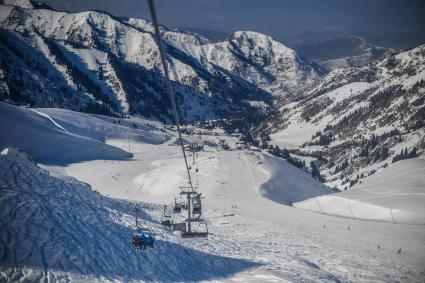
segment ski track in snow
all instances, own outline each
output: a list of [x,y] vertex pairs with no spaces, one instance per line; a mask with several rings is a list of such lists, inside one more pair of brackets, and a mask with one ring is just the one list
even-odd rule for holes
[[[54,165],[36,165],[23,154],[11,149],[2,152],[0,158],[0,281],[161,281],[209,281],[252,282],[422,282],[425,277],[425,226],[365,221],[323,215],[302,210],[289,206],[295,201],[302,201],[312,197],[327,197],[330,192],[303,172],[289,165],[283,160],[264,153],[247,151],[221,151],[207,146],[205,151],[199,153],[194,165],[190,156],[194,182],[198,184],[204,197],[204,212],[211,233],[207,239],[195,240],[184,240],[159,225],[163,204],[170,204],[178,192],[177,185],[184,185],[185,174],[173,131],[162,132],[142,127],[142,121],[136,120],[139,129],[132,128],[131,123],[124,120],[120,127],[105,118],[67,111],[48,110],[50,117],[70,133],[91,134],[85,126],[93,122],[98,139],[112,134],[114,139],[104,139],[111,146],[130,151],[134,158],[125,160],[91,160],[78,163],[67,163],[65,167]],[[136,202],[144,208],[143,223],[155,232],[157,241],[154,249],[146,253],[135,252],[130,242],[134,219],[132,213]],[[132,135],[145,134],[151,138],[148,144],[144,138],[128,139]]]
[[[229,275],[241,269],[252,267],[259,264],[245,260],[228,258],[188,248],[178,242],[146,214],[144,223],[156,232],[157,240],[154,250],[146,253],[141,253],[133,248],[130,242],[133,219],[131,214],[134,204],[105,197],[91,191],[89,186],[74,179],[65,180],[58,178],[39,168],[24,156],[14,151],[0,157],[1,179],[1,191],[2,217],[0,239],[1,278],[13,281],[18,280],[43,281],[49,278],[104,281],[117,280],[170,281],[193,281],[206,280]],[[141,204],[144,210],[155,210],[155,205]]]
[[[323,218],[319,216],[301,215],[295,209],[277,204],[264,198],[258,198],[259,193],[255,187],[249,187],[250,183],[255,185],[255,180],[249,180],[251,176],[257,176],[262,173],[257,171],[256,164],[257,160],[251,156],[246,157],[249,161],[238,159],[241,164],[240,168],[231,161],[237,159],[235,154],[222,153],[219,176],[227,176],[223,183],[236,190],[238,206],[235,217],[227,217],[225,224],[216,223],[213,227],[218,230],[211,235],[216,246],[211,251],[217,254],[246,256],[264,264],[260,268],[235,276],[241,281],[297,281],[385,281],[399,277],[401,281],[405,275],[399,270],[392,274],[388,273],[393,267],[394,262],[386,262],[378,255],[369,258],[363,254],[346,247],[343,252],[333,245],[326,237],[330,236],[326,230],[316,224],[316,229],[302,224],[306,217],[314,218],[313,222],[322,221],[346,230],[348,224],[355,228],[359,223],[330,218]],[[251,174],[246,179],[234,178],[228,172],[234,172],[235,168],[239,169],[239,174],[243,174],[243,167]],[[197,247],[204,249],[209,247],[195,243]],[[386,270],[380,274],[377,269]],[[349,246],[349,238],[345,244]],[[298,225],[302,227],[300,232]],[[400,267],[401,271],[406,267]]]
[[[243,271],[226,280],[245,282],[273,282],[286,280],[291,281],[390,281],[397,277],[400,281],[419,281],[422,271],[397,262],[396,248],[391,248],[392,240],[384,237],[381,251],[376,249],[387,226],[381,227],[358,244],[350,248],[350,243],[365,234],[374,223],[357,221],[349,219],[341,219],[313,214],[279,204],[262,196],[262,190],[276,190],[276,181],[267,180],[272,176],[259,161],[266,162],[275,157],[259,154],[262,158],[244,151],[228,152],[207,151],[199,154],[198,159],[200,187],[205,197],[204,206],[211,233],[208,240],[192,241],[184,241],[184,245],[213,254],[246,259],[259,263],[260,267],[247,271]],[[137,190],[137,195],[132,194],[131,185],[123,191],[118,180],[115,186],[109,187],[104,193],[114,196],[169,204],[178,191],[175,187],[175,194],[169,197],[169,190],[162,186],[152,187],[148,190]],[[166,164],[165,168],[180,165],[168,158],[179,155],[178,147],[161,146],[160,150],[139,151],[141,161],[144,157],[145,163]],[[85,172],[87,165],[80,163],[67,168],[68,173],[75,176],[90,178]],[[125,162],[120,162],[122,168],[111,163],[94,162],[91,166],[107,166],[99,172],[108,171],[111,165],[119,174],[126,174]],[[103,182],[97,184],[92,177],[89,181],[95,190],[102,190]],[[153,170],[155,178],[159,178],[156,166],[146,165],[144,170]],[[162,175],[166,180],[174,177],[167,174],[169,170],[163,170]],[[403,235],[403,227],[397,227],[394,235]],[[160,210],[152,214],[154,218],[160,218]],[[414,226],[419,234],[423,233],[423,228]],[[230,208],[233,203],[237,205],[236,209]],[[338,245],[332,243],[336,236]],[[264,188],[268,183],[272,188]],[[236,216],[223,216],[236,213]],[[405,255],[398,255],[405,260]],[[328,228],[322,228],[325,223]],[[136,151],[138,146],[133,145]]]

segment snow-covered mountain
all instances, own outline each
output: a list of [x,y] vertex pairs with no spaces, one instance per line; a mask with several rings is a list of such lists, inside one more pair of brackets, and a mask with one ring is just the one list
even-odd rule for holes
[[324,74],[324,70],[301,57],[293,50],[276,41],[271,37],[260,33],[247,31],[239,31],[234,33],[226,40],[203,45],[183,44],[176,44],[176,46],[187,54],[193,56],[200,61],[217,66],[250,82],[258,86],[262,89],[276,96],[281,96],[292,92],[302,85],[310,83],[316,80]]
[[291,149],[298,155],[307,155],[317,157],[321,162],[321,170],[327,177],[327,181],[342,188],[354,184],[360,178],[374,172],[379,168],[401,159],[418,155],[425,150],[425,115],[425,44],[408,51],[388,56],[382,60],[362,68],[346,68],[333,71],[321,80],[301,89],[291,96],[280,101],[280,105],[274,114],[267,119],[260,128],[263,138],[270,134],[271,142],[281,148]]
[[394,52],[394,50],[374,45],[370,43],[364,38],[357,34],[346,32],[323,32],[319,33],[315,32],[307,32],[297,36],[288,42],[289,46],[301,54],[314,61],[327,70],[331,71],[339,68],[354,67],[360,67],[368,64],[385,56],[385,53]]
[[[114,114],[128,113],[154,117],[164,120],[170,117],[170,109],[152,25],[143,19],[118,18],[103,12],[93,11],[78,13],[57,12],[30,1],[22,0],[17,2],[4,0],[0,10],[0,99],[20,104],[41,107],[58,107],[91,112]],[[212,43],[205,37],[188,32],[162,27],[173,85],[183,118],[187,121],[238,115],[240,110],[259,105],[263,108],[272,104],[273,97],[285,94],[320,77],[323,72],[320,68],[298,56],[295,52],[267,36],[252,32],[238,32],[224,42]]]
[[[236,117],[244,119],[209,121],[182,126],[185,144],[200,142],[204,148],[198,152],[188,152],[190,167],[185,166],[176,128],[160,121],[169,119],[169,108],[151,23],[140,19],[118,18],[103,12],[66,13],[54,11],[45,5],[27,0],[0,0],[0,49],[0,282],[381,282],[422,282],[425,274],[425,225],[425,157],[398,161],[423,153],[425,148],[425,45],[364,67],[335,70],[319,81],[323,70],[270,37],[253,32],[236,32],[228,38],[217,42],[193,33],[162,27],[174,87],[183,117],[186,121],[220,117]],[[202,216],[209,237],[193,239],[182,238],[180,233],[160,224],[165,219],[184,224],[190,211],[177,212],[173,208],[187,182],[188,171],[202,198]],[[139,226],[148,229],[155,239],[152,249],[140,251],[132,245],[132,234]],[[257,129],[249,118],[270,105],[275,110]],[[249,134],[281,147],[268,148],[270,152],[240,141],[250,138]],[[329,186],[349,187],[354,189],[342,192]],[[329,184],[321,183],[319,168]],[[139,218],[134,215],[135,206],[141,208]],[[371,176],[367,176],[382,167],[388,167]]]

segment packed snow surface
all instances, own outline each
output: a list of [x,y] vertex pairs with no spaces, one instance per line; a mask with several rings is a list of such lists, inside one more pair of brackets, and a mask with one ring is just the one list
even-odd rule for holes
[[[141,253],[133,248],[130,242],[133,220],[131,213],[134,207],[132,203],[107,198],[92,191],[89,185],[70,178],[54,176],[40,168],[25,155],[12,148],[7,148],[0,154],[1,182],[0,201],[2,206],[1,215],[2,222],[0,255],[1,255],[0,280],[13,281],[42,281],[46,279],[54,281],[67,281],[71,279],[79,281],[110,281],[114,279],[125,280],[162,281],[195,281],[215,278],[217,273],[225,276],[238,270],[259,265],[242,259],[226,258],[186,247],[180,244],[148,216],[144,215],[145,225],[158,233],[154,251],[147,253]],[[149,210],[155,206],[139,203],[143,209]],[[196,270],[192,270],[197,261],[204,262]],[[181,270],[192,271],[184,274]]]
[[[109,145],[89,137],[70,132],[61,126],[52,118],[48,115],[34,109],[27,109],[0,102],[0,127],[1,131],[0,142],[0,148],[13,146],[22,150],[30,155],[38,161],[49,164],[62,164],[94,159],[121,159],[130,158],[132,154],[121,149]],[[79,117],[75,114],[72,120]],[[86,119],[85,122],[91,119]],[[92,130],[95,131],[95,126]],[[64,113],[66,116],[66,109]]]
[[368,177],[361,183],[356,185],[350,190],[339,193],[328,195],[306,200],[295,204],[295,206],[301,208],[327,214],[353,218],[388,221],[388,222],[403,223],[425,224],[425,158],[415,158],[397,162],[388,168]]
[[[203,196],[204,215],[208,222],[210,235],[206,239],[186,240],[159,225],[163,204],[170,204],[178,194],[178,185],[186,185],[180,148],[176,144],[176,133],[159,123],[138,118],[124,119],[109,118],[55,109],[38,109],[38,113],[32,110],[18,108],[8,122],[15,125],[25,117],[27,124],[43,126],[33,128],[33,135],[44,136],[47,147],[42,144],[35,148],[21,146],[19,151],[1,137],[3,149],[0,158],[0,280],[17,282],[30,281],[169,281],[304,282],[328,281],[335,282],[422,282],[425,275],[425,226],[380,221],[376,222],[318,214],[293,207],[289,204],[313,198],[327,198],[332,191],[280,159],[258,151],[244,150],[224,151],[215,146],[220,138],[233,139],[218,131],[201,137],[210,144],[193,159],[189,156],[193,178]],[[35,158],[48,150],[61,150],[65,153],[74,143],[74,139],[65,139],[58,143],[49,142],[58,132],[64,135],[83,137],[98,145],[132,153],[133,158],[118,158],[91,156],[89,160],[56,164]],[[133,250],[130,240],[134,226],[133,209],[136,203],[143,208],[142,223],[154,232],[156,239],[155,248],[146,253]],[[1,124],[2,133],[7,130],[5,124]],[[77,147],[74,152],[84,151],[83,147]],[[33,156],[39,164],[31,160],[27,153]],[[185,135],[184,139],[191,140],[195,137]]]

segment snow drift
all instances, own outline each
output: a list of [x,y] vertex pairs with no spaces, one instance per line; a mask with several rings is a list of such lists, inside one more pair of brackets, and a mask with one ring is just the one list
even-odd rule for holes
[[141,143],[158,144],[168,141],[171,137],[170,133],[160,132],[159,127],[163,125],[158,122],[148,120],[136,117],[132,117],[124,119],[120,119],[108,116],[95,115],[56,108],[42,108],[37,110],[46,114],[57,122],[69,132],[82,136],[98,140],[106,143],[110,140],[116,140],[114,139],[136,141]]
[[262,195],[274,201],[291,206],[294,202],[298,202],[312,197],[330,194],[334,191],[313,178],[305,172],[297,168],[280,158],[277,158],[269,154],[263,154],[261,155],[265,160],[260,164],[260,168],[270,176],[270,178],[260,186],[260,191]]
[[425,159],[421,158],[412,159],[399,161],[388,168],[381,171],[365,179],[365,181],[344,192],[313,198],[294,204],[295,207],[314,211],[326,214],[347,217],[357,219],[362,219],[384,221],[398,223],[425,224]]
[[48,164],[63,164],[95,159],[119,159],[130,158],[132,154],[94,139],[71,133],[65,129],[49,116],[38,111],[17,107],[6,103],[0,102],[0,127],[1,131],[0,140],[0,148],[15,147],[32,156],[36,161]]

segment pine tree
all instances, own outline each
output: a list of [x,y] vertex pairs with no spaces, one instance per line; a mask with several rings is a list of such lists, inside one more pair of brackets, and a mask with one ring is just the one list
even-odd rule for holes
[[364,149],[363,147],[360,153],[360,157],[368,157],[369,155],[368,147],[365,147]]
[[324,182],[325,181],[323,177],[321,176],[320,171],[320,170],[316,165],[314,161],[311,161],[310,164],[311,169],[311,173],[312,177],[322,182]]

